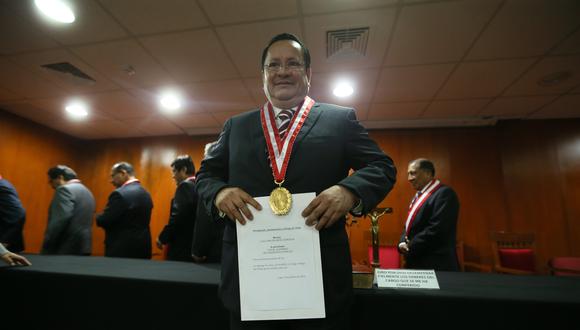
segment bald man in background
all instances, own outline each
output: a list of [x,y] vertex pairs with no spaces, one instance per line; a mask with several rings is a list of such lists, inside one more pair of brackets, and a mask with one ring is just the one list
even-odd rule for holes
[[132,165],[126,162],[118,162],[111,168],[111,182],[116,188],[110,195],[104,212],[97,217],[97,225],[105,229],[105,256],[116,257],[150,259],[152,246],[151,242],[150,221],[153,204],[150,194],[144,189],[136,177]]

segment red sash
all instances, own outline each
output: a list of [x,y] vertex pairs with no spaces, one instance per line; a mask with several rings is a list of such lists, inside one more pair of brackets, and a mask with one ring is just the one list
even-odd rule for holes
[[435,180],[430,182],[426,187],[427,188],[422,194],[415,202],[410,209],[408,215],[405,226],[406,230],[406,235],[408,236],[411,227],[419,210],[429,197],[442,186],[439,180]]
[[141,182],[137,179],[131,179],[127,181],[120,187],[123,187],[134,182],[136,182],[140,183]]

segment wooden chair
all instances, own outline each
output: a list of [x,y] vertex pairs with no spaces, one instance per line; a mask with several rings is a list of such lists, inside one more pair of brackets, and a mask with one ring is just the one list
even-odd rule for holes
[[551,275],[558,276],[580,276],[580,257],[552,257],[548,262],[548,266],[550,270]]
[[536,274],[535,259],[535,238],[534,234],[528,234],[512,233],[500,231],[501,232],[493,232],[490,234],[492,253],[494,261],[492,268],[494,272],[500,273],[520,275],[531,275]]

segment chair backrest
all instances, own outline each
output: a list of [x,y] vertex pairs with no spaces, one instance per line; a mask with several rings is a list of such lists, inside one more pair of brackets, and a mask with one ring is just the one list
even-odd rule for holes
[[492,232],[490,235],[492,251],[494,261],[493,270],[500,273],[521,274],[533,274],[536,272],[535,261],[535,238],[534,234],[528,233],[523,234],[519,233],[501,232]]
[[580,276],[580,257],[553,257],[548,261],[548,265],[550,269],[551,274],[557,276]]
[[[397,269],[401,268],[400,257],[398,250],[396,246],[386,245],[380,245],[379,248],[379,261],[380,265],[379,268],[384,269]],[[368,251],[370,264],[373,260],[373,255],[372,246],[369,246]]]

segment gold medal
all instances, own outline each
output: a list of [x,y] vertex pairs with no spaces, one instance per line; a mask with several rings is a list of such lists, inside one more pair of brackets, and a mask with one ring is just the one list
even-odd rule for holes
[[270,195],[269,202],[271,208],[275,215],[284,215],[288,214],[291,208],[292,204],[292,197],[289,191],[285,188],[280,185],[282,184],[276,182],[279,186],[272,191]]

